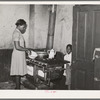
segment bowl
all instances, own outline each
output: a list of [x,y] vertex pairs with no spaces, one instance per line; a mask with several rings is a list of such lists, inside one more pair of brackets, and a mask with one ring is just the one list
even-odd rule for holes
[[31,50],[31,55],[28,55],[29,58],[34,59],[38,56],[36,52],[32,51]]

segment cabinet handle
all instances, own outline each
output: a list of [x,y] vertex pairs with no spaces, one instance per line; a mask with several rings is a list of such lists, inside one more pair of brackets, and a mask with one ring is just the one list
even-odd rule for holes
[[94,79],[94,81],[100,81],[100,78],[99,80],[96,76]]

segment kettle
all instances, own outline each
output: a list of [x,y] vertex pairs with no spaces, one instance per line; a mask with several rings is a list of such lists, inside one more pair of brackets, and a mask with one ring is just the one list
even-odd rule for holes
[[53,59],[56,53],[54,50],[55,49],[52,49],[47,51],[49,56],[49,59]]

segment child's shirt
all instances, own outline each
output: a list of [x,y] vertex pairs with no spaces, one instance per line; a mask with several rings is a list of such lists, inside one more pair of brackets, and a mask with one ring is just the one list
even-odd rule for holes
[[[71,66],[72,54],[71,52],[70,54],[66,54],[64,57],[64,60],[66,60],[70,62],[70,63],[67,64],[70,66]],[[66,76],[66,70],[64,70],[64,74],[62,75]],[[64,68],[66,69],[66,64],[64,64]]]

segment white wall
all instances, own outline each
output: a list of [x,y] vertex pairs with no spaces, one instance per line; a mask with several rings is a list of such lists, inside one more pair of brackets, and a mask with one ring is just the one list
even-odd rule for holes
[[[15,28],[15,24],[16,20],[20,18],[24,18],[28,24],[28,26],[29,26],[30,15],[30,13],[34,13],[33,14],[33,26],[30,27],[33,28],[31,32],[31,36],[29,33],[29,27],[28,27],[28,28],[24,36],[26,41],[26,45],[30,47],[37,48],[46,48],[47,38],[48,31],[49,15],[48,6],[46,5],[35,5],[32,11],[33,12],[30,12],[30,6],[28,5],[0,5],[0,39],[0,49],[3,49],[8,48],[6,49],[12,48],[12,43],[11,45],[12,39],[12,34]],[[65,48],[68,43],[72,43],[72,33],[73,15],[73,5],[59,5],[57,6],[56,23],[55,27],[54,42],[54,49],[65,53]],[[29,37],[30,35],[30,39]]]
[[[73,5],[58,5],[57,7],[56,22],[55,26],[54,41],[54,49],[58,51],[64,52],[65,54],[66,50],[66,48],[65,50],[67,44],[70,44],[68,43],[72,44],[72,32],[73,16]],[[31,19],[33,22],[32,26],[33,25],[32,27],[31,25],[31,29],[33,26],[33,33],[32,32],[31,33],[32,38],[31,36],[30,39],[31,40],[29,40],[32,46],[33,44],[34,48],[46,48],[47,39],[48,29],[49,17],[49,13],[48,6],[46,5],[35,5],[34,8],[31,13],[33,13],[33,18]],[[33,34],[35,34],[33,36],[32,34]]]
[[49,14],[48,7],[45,5],[36,5],[35,8],[35,24],[34,31],[35,29],[35,33],[34,37],[35,35],[34,40],[35,38],[34,43],[34,48],[46,48],[47,39],[48,29],[49,18]]
[[[15,23],[17,20],[17,19],[21,18],[25,19],[28,24],[29,24],[29,5],[0,5],[0,49],[8,49],[12,48],[12,34],[15,28]],[[28,39],[29,33],[28,35],[29,29],[30,28],[28,28],[24,36],[27,44],[25,45],[28,45]]]
[[54,40],[54,49],[65,53],[66,51],[66,45],[70,43],[71,45],[72,43],[72,31],[73,17],[73,5],[59,5],[57,6],[56,21],[55,29]]
[[47,5],[31,5],[30,10],[30,30],[29,43],[29,47],[37,49],[40,48],[46,48],[47,39],[48,29],[49,17],[49,13]]

